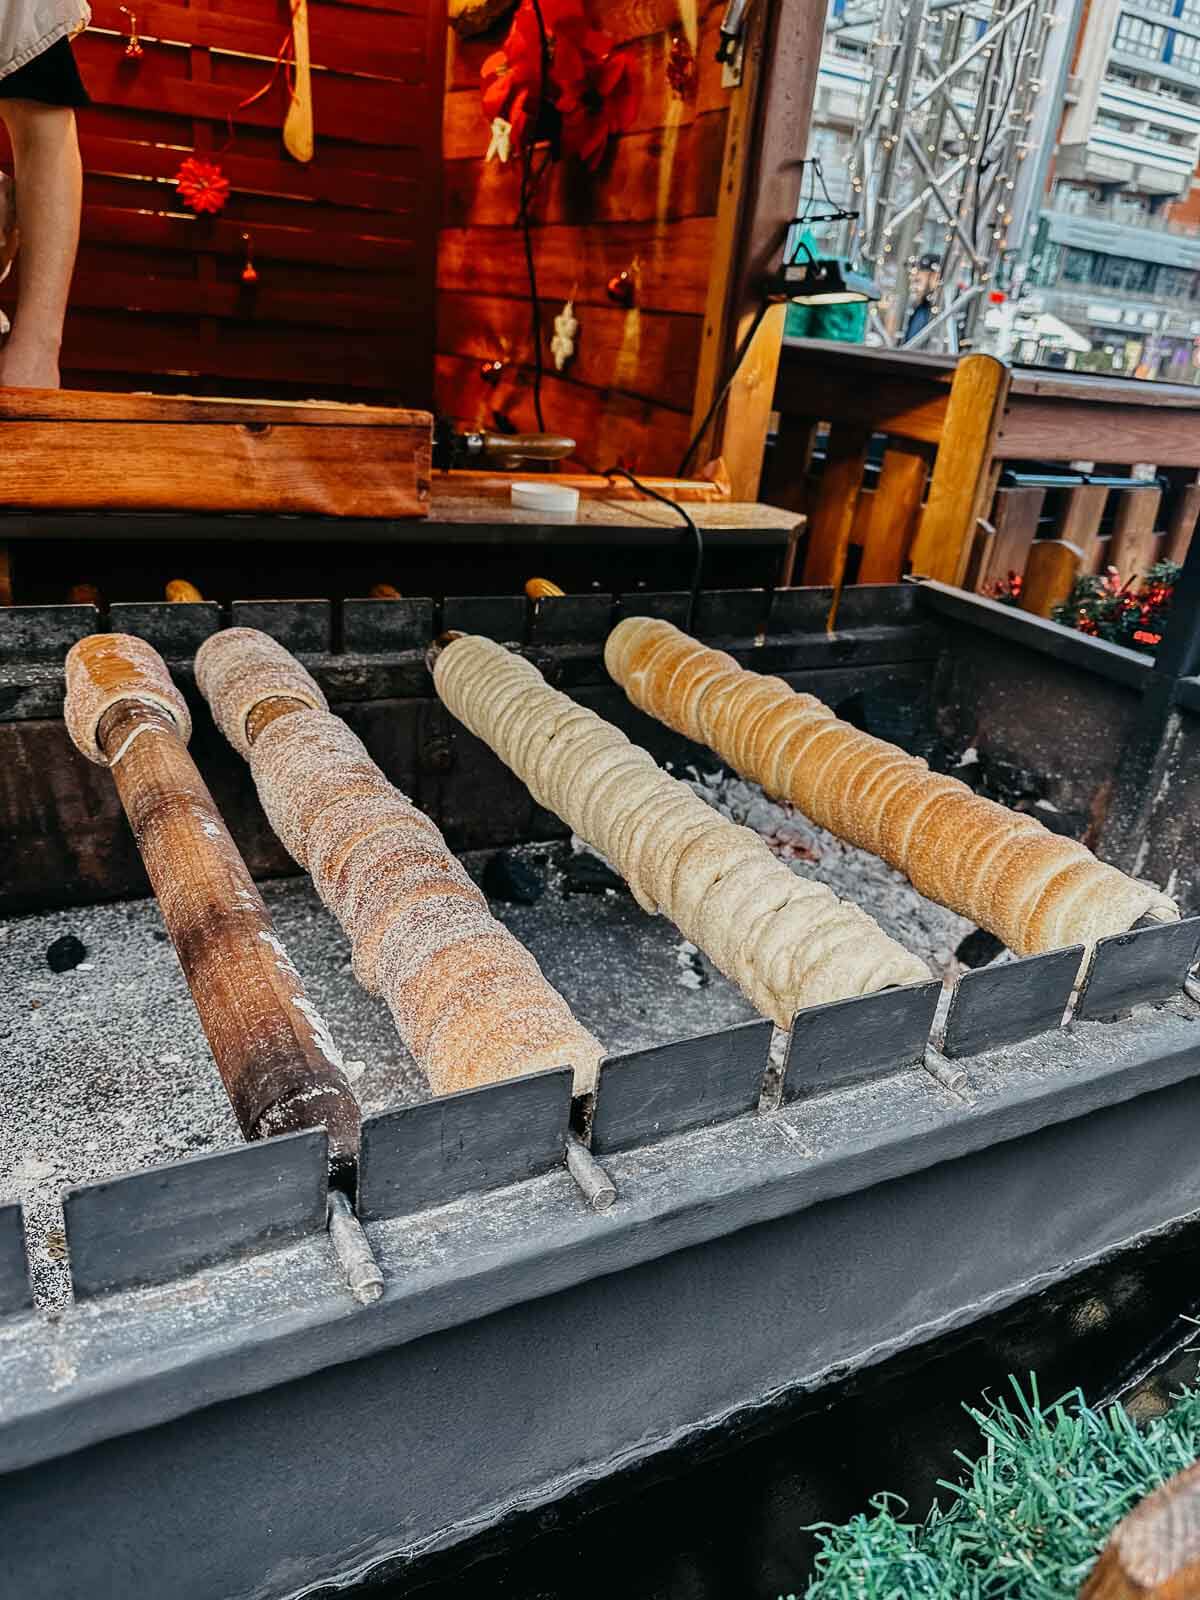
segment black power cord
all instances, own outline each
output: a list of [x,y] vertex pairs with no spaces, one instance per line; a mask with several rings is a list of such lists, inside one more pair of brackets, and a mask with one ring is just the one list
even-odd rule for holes
[[757,309],[749,331],[735,355],[729,374],[708,409],[702,421],[694,433],[680,461],[676,476],[685,477],[692,459],[720,406],[724,403],[767,312],[770,302],[763,300]]
[[704,555],[704,540],[699,526],[681,503],[645,484],[634,473],[623,467],[614,465],[597,474],[606,478],[621,477],[629,482],[645,496],[666,506],[675,512],[690,532],[694,548],[694,557],[686,618],[686,630],[690,635],[695,633],[695,618],[701,586]]

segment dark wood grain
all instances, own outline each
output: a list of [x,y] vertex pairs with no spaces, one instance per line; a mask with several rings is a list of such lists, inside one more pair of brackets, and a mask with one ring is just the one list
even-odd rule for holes
[[63,1200],[72,1281],[76,1298],[88,1298],[128,1286],[162,1281],[219,1260],[295,1239],[324,1228],[326,1204],[327,1140],[317,1128],[70,1189]]

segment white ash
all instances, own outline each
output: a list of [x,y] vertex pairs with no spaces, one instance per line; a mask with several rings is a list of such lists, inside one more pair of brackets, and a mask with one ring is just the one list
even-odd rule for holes
[[792,807],[769,800],[758,785],[732,775],[723,769],[702,773],[690,767],[679,775],[694,791],[727,818],[752,828],[797,875],[825,883],[838,897],[859,905],[894,939],[927,962],[936,976],[951,980],[967,970],[954,954],[962,940],[976,928],[972,922],[923,897],[902,874],[873,854],[837,838]]

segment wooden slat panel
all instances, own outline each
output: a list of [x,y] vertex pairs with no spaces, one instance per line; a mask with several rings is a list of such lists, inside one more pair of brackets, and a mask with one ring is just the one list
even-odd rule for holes
[[816,409],[823,420],[833,423],[841,421],[868,425],[872,431],[926,443],[939,443],[945,425],[948,402],[947,386],[919,381],[915,383],[853,371],[839,372],[822,363],[810,369],[795,360],[784,360],[775,392],[775,404],[780,413],[811,416]]
[[1139,580],[1159,558],[1160,541],[1155,531],[1158,511],[1161,501],[1161,490],[1153,488],[1116,491],[1113,525],[1106,555],[1107,563],[1117,569],[1123,581]]
[[809,542],[803,574],[803,585],[837,585],[843,574],[852,526],[865,467],[865,454],[870,436],[869,431],[851,424],[838,423],[831,429],[817,501],[809,517]]
[[1044,488],[1003,488],[997,493],[993,519],[995,534],[979,574],[978,592],[986,592],[998,583],[1003,584],[1011,574],[1023,575],[1035,537],[1045,498]]
[[[655,471],[661,459],[677,460],[688,440],[689,416],[613,391],[598,391],[547,375],[542,386],[546,426],[581,441],[577,458],[601,470],[618,461],[634,470]],[[536,428],[532,399],[532,376],[527,369],[509,369],[495,387],[482,383],[475,360],[440,354],[436,359],[437,387],[449,410],[461,422],[490,425],[495,411],[501,411],[522,431]]]
[[45,467],[48,454],[68,446],[62,423],[6,422],[3,458],[0,462],[0,500],[10,506],[52,505],[57,510],[106,509],[193,511],[263,511],[364,517],[420,515],[426,510],[421,481],[425,460],[417,461],[413,449],[425,450],[419,429],[406,447],[398,429],[395,449],[381,450],[381,429],[278,427],[256,432],[228,425],[164,424],[148,431],[143,424],[101,423],[72,427],[68,438],[72,471],[48,483]]
[[[533,230],[539,292],[551,300],[574,297],[577,303],[611,305],[604,288],[610,278],[636,262],[637,308],[702,314],[704,307],[713,224],[709,217],[679,221],[668,234],[651,223],[571,227],[552,225]],[[512,229],[444,229],[441,234],[438,282],[441,290],[507,295],[524,282],[526,270],[520,234]]]
[[[647,312],[633,319],[615,306],[576,307],[580,326],[575,357],[565,370],[568,379],[595,388],[615,388],[684,410],[689,407],[701,332],[700,318]],[[483,360],[502,359],[527,366],[532,361],[532,330],[527,305],[493,296],[446,293],[440,298],[438,320],[438,344],[444,353]],[[548,344],[560,302],[543,301],[542,317],[547,365],[552,368]]]
[[1193,537],[1200,514],[1200,484],[1185,485],[1179,494],[1173,509],[1163,552],[1163,558],[1182,565]]
[[1009,369],[988,354],[964,356],[954,371],[951,392],[925,508],[912,552],[912,572],[951,584],[961,583],[974,547],[978,519],[985,514],[990,487],[995,434],[1010,380]]
[[[329,7],[312,0],[308,7],[312,67],[408,81],[421,81],[424,67],[424,18],[403,16],[385,24],[369,13],[346,7]],[[271,19],[246,14],[240,6],[237,11],[147,2],[135,11],[142,40],[194,45],[265,58],[267,64],[275,58],[288,29],[277,6]],[[128,23],[115,0],[94,0],[92,29],[127,34]]]
[[1200,453],[1200,395],[1196,400],[1197,410],[1131,402],[1110,404],[1043,397],[1016,396],[1011,400],[996,436],[997,458],[1066,461],[1077,460],[1085,443],[1089,459],[1127,465],[1149,461],[1161,468],[1173,466],[1195,467]]
[[129,273],[101,272],[81,273],[71,295],[76,314],[80,310],[113,310],[165,315],[216,317],[261,325],[273,322],[375,333],[386,328],[388,338],[420,331],[428,310],[402,294],[383,294],[373,288],[376,278],[362,275],[366,288],[359,288],[353,278],[347,292],[323,294],[317,289],[292,293],[286,276],[280,288],[271,279],[249,287],[234,279],[199,284],[193,277],[131,277]]
[[[192,82],[186,75],[187,50],[147,43],[143,58],[133,63],[124,57],[122,40],[86,33],[75,47],[89,93],[98,104],[155,111],[215,121],[225,128],[227,117],[234,116],[236,125],[248,124],[279,129],[286,104],[282,83],[256,103],[245,107],[239,103],[262,86],[266,73],[263,62],[216,56],[213,83]],[[313,91],[316,122],[329,135],[361,143],[423,145],[425,127],[437,104],[427,85],[407,85],[401,94],[388,82],[331,74],[314,74]]]
[[1042,617],[1049,617],[1055,607],[1068,599],[1077,574],[1082,570],[1083,554],[1079,547],[1064,540],[1036,539],[1026,561],[1019,603],[1022,609]]
[[[242,263],[244,251],[241,235],[246,225],[224,220],[93,205],[84,210],[81,237],[89,244],[113,243],[124,246],[146,247],[193,253],[204,248]],[[347,234],[340,237],[290,226],[266,226],[256,224],[252,227],[255,259],[317,263],[330,267],[403,270],[414,262],[417,242],[410,238],[382,238]]]
[[885,451],[879,481],[870,503],[870,516],[863,544],[863,553],[857,580],[861,583],[896,583],[903,576],[908,552],[915,530],[928,473],[927,461],[919,453],[893,447]]
[[1058,530],[1059,538],[1077,547],[1080,552],[1080,570],[1086,573],[1097,573],[1102,566],[1103,542],[1100,537],[1100,526],[1107,504],[1109,489],[1098,485],[1087,485],[1067,490],[1065,506]]
[[[628,135],[616,141],[601,173],[593,174],[577,162],[555,163],[543,183],[534,210],[539,223],[565,223],[586,215],[590,223],[660,221],[710,214],[724,150],[725,115],[717,111],[681,127]],[[517,165],[473,159],[447,162],[444,218],[447,226],[504,226],[513,224],[519,205],[520,173]]]

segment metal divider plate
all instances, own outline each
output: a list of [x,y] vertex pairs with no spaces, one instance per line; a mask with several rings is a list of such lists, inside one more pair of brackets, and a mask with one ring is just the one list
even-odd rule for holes
[[1027,1039],[1060,1028],[1085,949],[1078,945],[963,974],[957,983],[950,1004],[942,1050],[947,1057],[967,1056]]
[[928,1041],[942,986],[936,980],[807,1008],[794,1016],[785,1067],[784,1100],[788,1101],[889,1073],[921,1062]]
[[769,597],[765,589],[719,590],[703,592],[698,597],[695,632],[701,640],[754,637],[765,623]]
[[110,606],[109,619],[112,631],[133,634],[145,640],[166,658],[183,659],[192,657],[206,639],[221,629],[221,609],[219,603],[207,601],[198,603],[157,601],[153,602],[115,602]]
[[668,621],[681,629],[686,627],[690,595],[686,592],[635,592],[618,597],[617,605],[617,620],[632,616],[653,618]]
[[605,641],[612,625],[613,599],[612,594],[590,593],[543,598],[534,603],[530,620],[529,639],[530,644],[561,643],[591,643]]
[[847,585],[843,590],[838,612],[837,628],[888,625],[901,625],[912,622],[917,617],[917,586],[910,583],[889,584]]
[[487,1191],[537,1176],[563,1163],[569,1125],[573,1074],[570,1069],[556,1069],[448,1095],[365,1119],[363,1126],[359,1168],[358,1213],[363,1221],[406,1215],[445,1204],[468,1194]]
[[343,648],[350,653],[371,654],[422,649],[428,646],[433,637],[433,599],[403,597],[398,599],[346,599],[343,603]]
[[834,592],[830,586],[777,589],[771,594],[767,627],[768,635],[773,638],[798,633],[819,633],[824,632]]
[[523,595],[515,596],[447,596],[443,603],[443,629],[485,636],[501,643],[524,642],[526,631],[528,602]]
[[592,1152],[600,1159],[611,1152],[651,1142],[691,1128],[727,1120],[749,1111],[757,1105],[766,1071],[773,1024],[755,1019],[717,1032],[605,1059],[601,1067],[592,1126]]
[[1096,946],[1085,989],[1075,1011],[1076,1020],[1095,1020],[1123,1013],[1135,1005],[1168,999],[1179,992],[1200,946],[1200,916],[1176,922],[1157,924],[1100,940]]
[[70,1266],[76,1297],[83,1298],[134,1285],[161,1281],[222,1258],[296,1238],[326,1226],[327,1138],[321,1129],[280,1136],[69,1190],[63,1199]]
[[22,1209],[19,1204],[0,1205],[0,1316],[30,1308],[33,1301],[27,1266]]
[[327,599],[308,600],[234,600],[231,606],[231,626],[257,628],[268,634],[291,651],[301,654],[326,654],[331,648],[331,602]]
[[53,661],[58,663],[75,642],[97,631],[99,615],[96,606],[87,604],[0,607],[0,663],[10,666],[20,662]]

